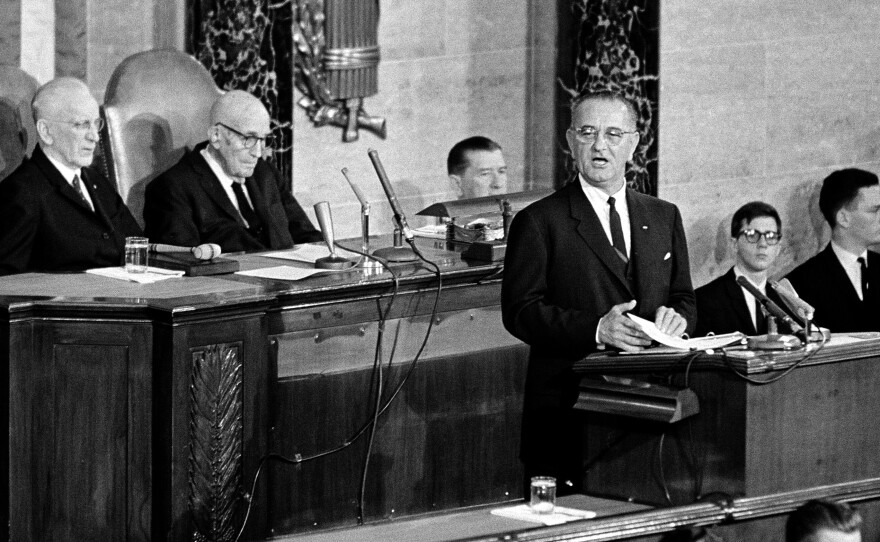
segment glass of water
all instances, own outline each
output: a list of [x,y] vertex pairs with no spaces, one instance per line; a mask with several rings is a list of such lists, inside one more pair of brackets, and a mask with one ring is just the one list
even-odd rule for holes
[[552,514],[555,508],[556,496],[556,481],[555,477],[537,476],[531,478],[530,489],[530,507],[533,512],[540,514]]
[[147,271],[148,263],[148,238],[144,237],[127,237],[125,240],[125,270],[130,273],[143,273]]

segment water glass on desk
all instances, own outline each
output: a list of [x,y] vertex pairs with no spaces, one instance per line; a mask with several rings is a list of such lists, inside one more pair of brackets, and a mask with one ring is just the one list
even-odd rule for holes
[[126,237],[125,242],[125,270],[129,273],[146,273],[148,265],[148,238],[144,237]]
[[556,481],[555,477],[537,476],[531,478],[530,489],[530,507],[533,512],[540,514],[552,514],[555,508],[556,496]]

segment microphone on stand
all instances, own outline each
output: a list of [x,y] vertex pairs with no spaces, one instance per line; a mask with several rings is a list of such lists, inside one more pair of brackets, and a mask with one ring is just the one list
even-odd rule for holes
[[329,256],[320,258],[315,261],[315,267],[322,269],[345,269],[354,265],[354,262],[342,257],[338,256],[336,252],[332,218],[329,203],[325,201],[314,204],[314,208],[324,240],[330,252]]
[[830,339],[830,331],[817,325],[813,326],[813,318],[815,310],[810,304],[800,298],[788,279],[783,278],[779,281],[769,281],[768,283],[774,289],[796,318],[803,322],[804,326],[803,336],[806,341],[820,341],[824,338],[826,340]]
[[[788,325],[791,330],[796,333],[803,331],[803,327],[791,318],[788,314],[744,276],[738,276],[736,282],[751,293],[759,302],[763,308],[758,310],[765,310],[771,315]],[[768,334],[748,339],[749,348],[764,350],[775,350],[790,349],[804,344],[794,335],[783,335],[776,333]]]
[[374,255],[391,262],[403,262],[414,261],[418,259],[413,249],[402,244],[401,233],[412,246],[414,242],[414,235],[409,227],[404,214],[378,155],[377,150],[369,149],[368,154],[372,162],[393,213],[398,226],[395,230],[394,237],[394,246],[381,248],[374,251]]

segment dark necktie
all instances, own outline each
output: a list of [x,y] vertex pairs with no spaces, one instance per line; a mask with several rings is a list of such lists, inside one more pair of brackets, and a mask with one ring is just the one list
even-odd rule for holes
[[244,193],[242,183],[232,182],[232,188],[237,200],[240,213],[242,217],[248,225],[248,229],[254,234],[258,236],[261,224],[259,218],[253,209]]
[[755,325],[757,334],[761,335],[767,333],[767,326],[766,317],[760,302],[756,299],[754,300],[755,306]]
[[609,218],[612,241],[612,245],[617,252],[619,256],[624,263],[628,263],[628,259],[625,242],[622,229],[620,217],[615,207],[615,198],[610,196],[608,200],[609,208]]
[[82,201],[90,210],[94,211],[93,207],[87,198],[84,193],[84,189],[81,181],[78,175],[76,174],[72,180],[71,185],[79,196]]
[[864,257],[860,257],[856,260],[860,263],[861,284],[862,290],[862,298],[863,300],[867,298],[869,289],[868,276],[867,263]]

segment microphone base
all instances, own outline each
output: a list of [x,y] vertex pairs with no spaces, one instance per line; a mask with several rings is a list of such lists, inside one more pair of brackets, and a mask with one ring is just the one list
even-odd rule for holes
[[767,334],[763,335],[753,336],[747,338],[747,345],[748,349],[757,350],[790,350],[802,347],[803,343],[799,338],[793,335],[781,334]]
[[374,250],[372,254],[377,257],[381,258],[390,262],[409,262],[416,261],[418,258],[412,249],[407,246],[394,246],[390,247],[385,247]]
[[355,262],[348,259],[337,256],[329,256],[320,258],[315,261],[315,267],[319,269],[330,269],[337,270],[346,269],[354,266]]

